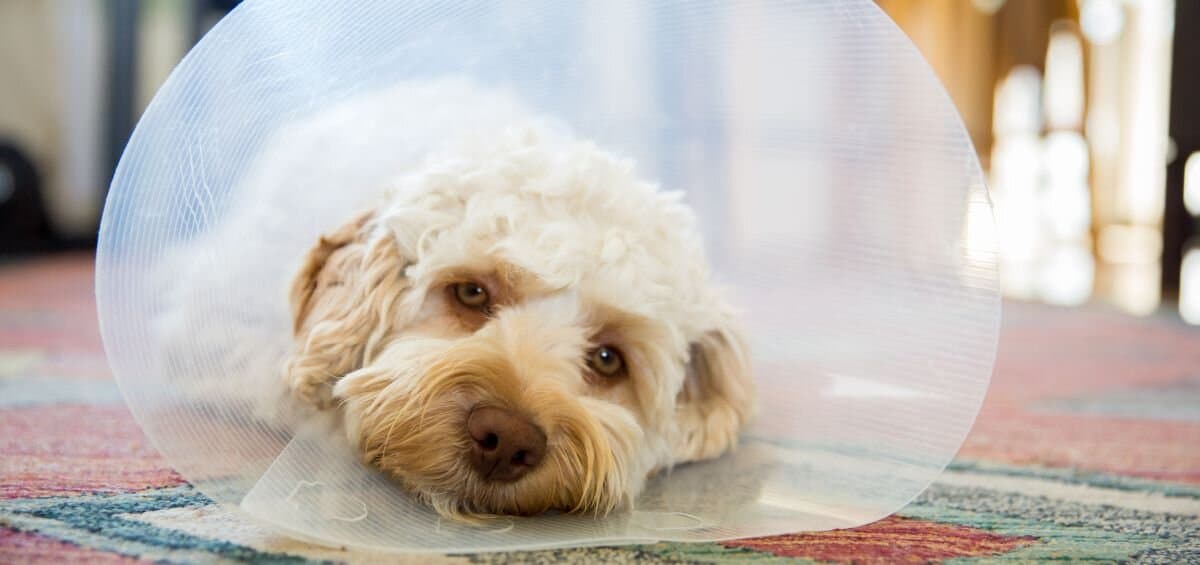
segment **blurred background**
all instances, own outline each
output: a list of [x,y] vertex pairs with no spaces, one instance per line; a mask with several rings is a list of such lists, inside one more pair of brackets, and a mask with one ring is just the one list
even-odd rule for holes
[[[1097,301],[1135,315],[1168,312],[1200,325],[1200,111],[1187,100],[1200,99],[1200,40],[1178,31],[1200,24],[1200,3],[1189,0],[877,0],[879,4],[916,43],[958,107],[990,180],[1000,231],[1003,292],[1011,298],[1070,307]],[[234,0],[6,0],[0,3],[0,258],[93,247],[105,189],[131,129],[163,80],[196,40],[238,2]]]

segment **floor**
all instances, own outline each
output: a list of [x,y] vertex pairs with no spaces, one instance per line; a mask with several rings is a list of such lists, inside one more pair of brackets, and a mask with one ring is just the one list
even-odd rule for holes
[[[867,563],[1062,559],[1161,562],[1200,562],[1200,331],[1165,315],[1137,319],[1100,309],[1067,310],[1007,303],[998,364],[985,405],[957,459],[935,485],[895,516],[856,529],[725,542],[442,556],[390,556],[392,560],[420,562],[724,562],[733,560]],[[145,440],[112,381],[97,331],[90,254],[66,254],[37,259],[0,261],[0,562],[205,562],[226,560],[366,562],[382,556],[312,546],[268,532],[209,500],[186,484]]]

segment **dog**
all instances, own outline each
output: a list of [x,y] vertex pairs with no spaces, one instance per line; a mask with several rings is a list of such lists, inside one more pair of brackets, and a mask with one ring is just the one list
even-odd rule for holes
[[384,472],[444,516],[531,515],[551,511],[604,514],[631,503],[652,475],[683,463],[715,458],[733,449],[754,411],[755,393],[745,342],[733,310],[711,278],[695,218],[679,193],[665,192],[635,176],[632,165],[583,140],[555,138],[525,127],[433,157],[397,180],[380,203],[322,235],[307,254],[290,287],[293,344],[283,364],[282,378],[290,393],[304,404],[338,413],[347,435],[364,462]]

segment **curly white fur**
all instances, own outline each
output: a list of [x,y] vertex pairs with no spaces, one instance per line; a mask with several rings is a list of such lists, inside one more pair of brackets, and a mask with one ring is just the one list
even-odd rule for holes
[[[446,515],[486,513],[535,513],[550,509],[604,513],[637,496],[649,474],[682,462],[715,457],[733,447],[753,408],[753,388],[742,343],[729,308],[712,285],[693,213],[673,194],[636,179],[631,165],[588,143],[546,133],[542,128],[520,128],[480,138],[454,151],[441,153],[400,179],[380,204],[318,240],[292,288],[295,340],[283,377],[297,396],[317,406],[342,410],[348,434],[366,461],[386,471]],[[471,408],[483,404],[501,405],[529,416],[549,436],[547,460],[517,482],[497,483],[481,479],[465,461],[470,442],[464,423]],[[629,369],[626,379],[599,383],[588,377],[587,352],[601,344],[619,348]],[[464,310],[445,290],[466,280],[486,287],[497,307],[481,315]]]

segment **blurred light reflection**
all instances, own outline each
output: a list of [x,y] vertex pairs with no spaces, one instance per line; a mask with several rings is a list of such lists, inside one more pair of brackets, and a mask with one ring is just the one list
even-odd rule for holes
[[1048,49],[1045,83],[1033,67],[1015,67],[999,85],[995,93],[994,140],[990,175],[995,195],[1000,236],[1001,286],[1005,295],[1023,299],[1035,299],[1059,305],[1076,305],[1087,301],[1092,294],[1096,266],[1090,248],[1092,218],[1088,144],[1081,131],[1084,113],[1083,49],[1078,36],[1069,25],[1057,25]]
[[1180,279],[1179,312],[1182,318],[1189,324],[1200,325],[1200,243],[1193,243],[1191,247],[1185,254],[1182,262]]
[[1071,25],[1059,21],[1059,30],[1052,32],[1046,55],[1046,85],[1042,95],[1045,108],[1046,125],[1051,129],[1077,129],[1081,127],[1084,113],[1084,82],[1083,47],[1079,37]]
[[1061,245],[1049,250],[1041,264],[1038,282],[1039,298],[1048,303],[1063,306],[1073,306],[1083,304],[1091,296],[1095,269],[1094,259],[1087,248],[1077,245]]
[[1088,146],[1082,135],[1074,131],[1059,131],[1048,134],[1043,144],[1043,157],[1045,165],[1045,187],[1043,208],[1052,237],[1061,241],[1070,241],[1082,244],[1087,238],[1091,225],[1091,213],[1090,190],[1088,182]]
[[1185,207],[1189,213],[1200,218],[1200,152],[1193,152],[1188,158],[1185,164],[1183,195]]
[[1039,144],[1041,78],[1034,67],[1021,66],[1013,69],[996,87],[993,123],[995,138],[992,152],[990,178],[996,212],[997,231],[999,236],[1000,283],[1003,293],[1017,298],[1032,299],[1036,297],[1035,264],[1043,236],[1039,210],[1040,149]]
[[1139,263],[1150,263],[1158,260],[1162,251],[1162,235],[1158,229],[1146,226],[1113,224],[1101,229],[1098,236],[1097,252],[1102,260],[1108,263],[1122,264]]
[[1125,24],[1125,19],[1120,0],[1080,0],[1080,22],[1083,33],[1091,43],[1101,45],[1112,43],[1119,37]]
[[978,286],[981,281],[978,273],[994,271],[997,265],[997,231],[995,218],[983,187],[973,186],[969,192],[971,196],[968,200],[961,244],[966,262],[965,268],[961,272],[963,284],[970,287]]
[[1137,315],[1149,315],[1156,311],[1161,299],[1161,265],[1157,261],[1152,263],[1117,265],[1111,265],[1107,270],[1108,281],[1106,294],[1113,305],[1129,313]]

